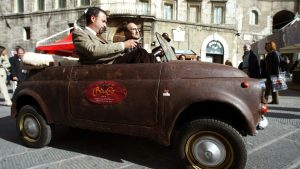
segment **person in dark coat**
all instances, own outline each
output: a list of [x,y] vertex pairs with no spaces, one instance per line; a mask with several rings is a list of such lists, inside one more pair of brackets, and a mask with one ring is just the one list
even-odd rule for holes
[[18,46],[16,48],[16,54],[12,57],[9,59],[10,65],[11,63],[11,68],[10,72],[11,80],[17,82],[17,84],[19,84],[25,80],[26,72],[23,72],[25,71],[21,69],[21,62],[22,58],[24,55],[25,51],[22,47]]
[[273,90],[271,78],[272,75],[278,76],[280,71],[280,53],[276,50],[276,46],[275,42],[267,42],[265,46],[265,50],[267,51],[267,55],[265,59],[266,67],[266,87],[264,99],[265,99],[264,103],[268,103],[268,97],[271,91],[272,95],[272,101],[268,104],[279,104],[278,93],[279,92],[273,92]]
[[261,73],[260,74],[260,78],[266,78],[267,74],[266,76],[266,63],[264,54],[261,58],[260,63],[260,67]]
[[258,58],[256,54],[251,50],[251,48],[250,44],[245,44],[243,48],[244,50],[243,61],[242,65],[242,69],[249,77],[254,78],[259,78],[260,76],[260,68]]
[[[132,39],[140,41],[141,40],[140,33],[139,29],[135,23],[129,22],[131,23],[128,23],[124,29],[125,41]],[[124,53],[128,53],[140,48],[142,48],[141,43],[137,43],[137,45],[135,47],[131,48],[126,48],[124,51]]]

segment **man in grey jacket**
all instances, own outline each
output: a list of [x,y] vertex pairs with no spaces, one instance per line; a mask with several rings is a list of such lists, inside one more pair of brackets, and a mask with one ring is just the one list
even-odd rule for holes
[[109,43],[100,35],[105,32],[107,27],[107,16],[106,12],[98,7],[89,7],[86,12],[86,27],[82,29],[76,29],[73,33],[73,41],[76,51],[79,56],[79,62],[83,64],[102,63],[154,63],[156,58],[143,49],[136,50],[136,51],[124,54],[124,50],[128,48],[132,48],[137,46],[138,41],[133,39],[128,40],[124,42]]

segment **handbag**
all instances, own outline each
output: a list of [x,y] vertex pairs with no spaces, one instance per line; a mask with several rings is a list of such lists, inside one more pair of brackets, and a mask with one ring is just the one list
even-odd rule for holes
[[286,83],[285,72],[281,72],[277,75],[271,75],[271,77],[273,92],[275,92],[285,90],[289,89],[288,88],[287,84]]

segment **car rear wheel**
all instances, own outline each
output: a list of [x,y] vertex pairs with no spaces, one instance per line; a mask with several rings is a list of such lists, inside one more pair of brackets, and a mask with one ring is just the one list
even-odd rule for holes
[[16,126],[17,124],[17,130],[22,140],[27,146],[37,148],[43,147],[49,144],[51,140],[52,136],[52,131],[51,127],[40,113],[40,111],[36,108],[32,106],[28,105],[26,105],[21,108],[17,117],[17,121]]
[[181,129],[175,143],[179,157],[180,163],[182,168],[193,169],[227,169],[231,168],[240,169],[244,168],[246,164],[247,153],[243,139],[241,135],[233,128],[229,125],[223,122],[217,120],[209,119],[199,119],[194,121],[190,122]]

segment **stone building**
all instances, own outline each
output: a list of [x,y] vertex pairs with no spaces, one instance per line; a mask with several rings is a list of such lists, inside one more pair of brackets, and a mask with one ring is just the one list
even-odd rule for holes
[[106,35],[110,41],[114,41],[121,40],[122,35],[118,28],[129,22],[135,22],[141,29],[142,38],[143,47],[149,51],[153,48],[158,45],[155,36],[155,31],[160,33],[167,32],[172,38],[172,46],[181,50],[193,50],[196,54],[201,56],[201,60],[210,62],[223,63],[228,59],[232,61],[235,67],[241,61],[243,52],[242,47],[244,43],[253,43],[276,31],[291,21],[299,10],[299,0],[279,0],[275,1],[265,0],[1,0],[0,39],[0,44],[7,47],[12,50],[17,45],[21,45],[28,51],[33,51],[38,41],[68,28],[72,27],[76,19],[80,17],[85,9],[90,6],[98,6],[108,11],[110,15],[108,21],[109,30]]

